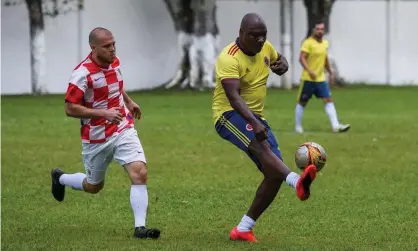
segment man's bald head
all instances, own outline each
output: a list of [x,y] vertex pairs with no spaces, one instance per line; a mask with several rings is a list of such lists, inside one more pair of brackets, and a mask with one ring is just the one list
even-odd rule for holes
[[241,25],[241,29],[246,30],[253,28],[262,27],[266,29],[266,25],[264,21],[260,15],[256,13],[248,13],[242,18]]
[[89,42],[92,53],[94,60],[102,66],[106,67],[114,61],[116,54],[116,50],[114,38],[111,32],[107,29],[101,27],[97,27],[92,30],[89,35]]
[[90,32],[89,37],[89,44],[91,45],[95,45],[103,35],[108,36],[112,36],[112,34],[108,29],[100,27],[96,27]]
[[247,51],[246,55],[254,55],[260,52],[266,40],[267,34],[267,28],[265,23],[261,16],[255,13],[248,13],[242,18],[241,25],[239,33],[239,41],[241,48]]

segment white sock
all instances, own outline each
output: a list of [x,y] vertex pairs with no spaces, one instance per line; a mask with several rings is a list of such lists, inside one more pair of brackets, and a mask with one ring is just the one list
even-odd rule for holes
[[331,123],[331,125],[333,129],[338,128],[339,124],[338,118],[337,117],[337,113],[333,102],[330,102],[325,104],[325,110],[328,116]]
[[249,232],[254,225],[255,225],[255,221],[246,215],[244,215],[239,224],[237,228],[239,232]]
[[77,190],[84,190],[83,187],[83,182],[86,176],[84,173],[76,173],[72,174],[62,174],[59,179],[60,184],[71,187],[72,189]]
[[146,217],[148,204],[148,194],[146,185],[133,185],[131,186],[130,195],[130,200],[133,211],[135,222],[135,227],[138,227],[145,226]]
[[297,104],[295,110],[295,123],[296,127],[302,127],[302,120],[304,109],[303,105]]
[[295,189],[296,189],[296,185],[300,177],[297,173],[293,172],[291,172],[291,174],[290,172],[286,178],[286,182],[287,184]]

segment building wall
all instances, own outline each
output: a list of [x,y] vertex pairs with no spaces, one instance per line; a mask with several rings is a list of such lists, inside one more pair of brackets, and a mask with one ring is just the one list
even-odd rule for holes
[[[178,54],[177,40],[172,21],[162,0],[124,0],[120,1],[108,0],[88,0],[82,13],[72,12],[52,18],[45,16],[46,56],[46,83],[49,93],[65,93],[71,71],[89,52],[88,34],[91,29],[97,26],[106,27],[114,33],[117,44],[117,53],[122,62],[126,89],[131,90],[153,88],[170,79],[178,67]],[[337,0],[332,10],[330,39],[331,45],[331,55],[336,58],[341,75],[348,81],[395,85],[412,84],[418,85],[417,57],[418,53],[418,33],[414,31],[413,25],[418,23],[418,17],[415,12],[418,8],[418,1],[373,1]],[[30,69],[29,30],[27,7],[24,4],[1,8],[1,94],[18,94],[31,92]],[[218,0],[218,21],[220,28],[222,47],[237,38],[241,17],[248,12],[257,12],[263,16],[269,29],[268,38],[280,52],[280,1],[264,0],[253,1],[243,0]],[[293,5],[293,53],[292,58],[297,60],[301,41],[306,33],[306,11],[301,0],[294,0]],[[301,66],[294,60],[292,76],[294,82],[298,82]]]

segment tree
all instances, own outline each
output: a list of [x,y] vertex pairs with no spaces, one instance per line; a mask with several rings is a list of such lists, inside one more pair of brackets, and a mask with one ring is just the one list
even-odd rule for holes
[[55,17],[61,14],[65,14],[74,10],[81,11],[83,8],[84,0],[24,0],[26,1],[18,0],[4,0],[4,6],[13,6],[26,3],[28,11],[30,31],[31,76],[32,94],[43,94],[47,93],[46,83],[45,79],[46,67],[45,48],[46,50],[45,35],[44,17]]
[[[304,4],[306,8],[307,14],[308,27],[306,37],[310,36],[316,20],[323,20],[325,25],[325,32],[328,36],[330,32],[330,16],[332,7],[336,0],[304,0]],[[330,54],[329,56],[330,64],[333,71],[335,75],[335,84],[339,85],[343,85],[344,81],[339,74],[337,66],[334,58]]]
[[174,77],[166,84],[166,88],[171,88],[180,84],[182,88],[189,86],[192,88],[198,88],[207,87],[212,88],[214,85],[214,66],[219,47],[219,31],[216,18],[216,0],[164,0],[165,3],[174,23],[174,27],[177,33],[177,40],[180,53],[180,58],[179,67]]

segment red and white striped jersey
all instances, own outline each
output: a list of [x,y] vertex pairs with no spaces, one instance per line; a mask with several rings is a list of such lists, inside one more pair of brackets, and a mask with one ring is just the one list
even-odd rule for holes
[[120,62],[117,56],[113,63],[106,69],[102,68],[94,62],[91,53],[87,58],[80,63],[73,71],[70,78],[68,87],[64,101],[82,105],[88,108],[95,109],[102,109],[119,108],[124,118],[119,124],[115,124],[108,121],[104,118],[86,119],[81,119],[81,137],[83,143],[100,143],[104,142],[111,136],[122,131],[127,128],[133,127],[133,117],[125,105],[122,93],[123,89],[123,80],[120,68]]

